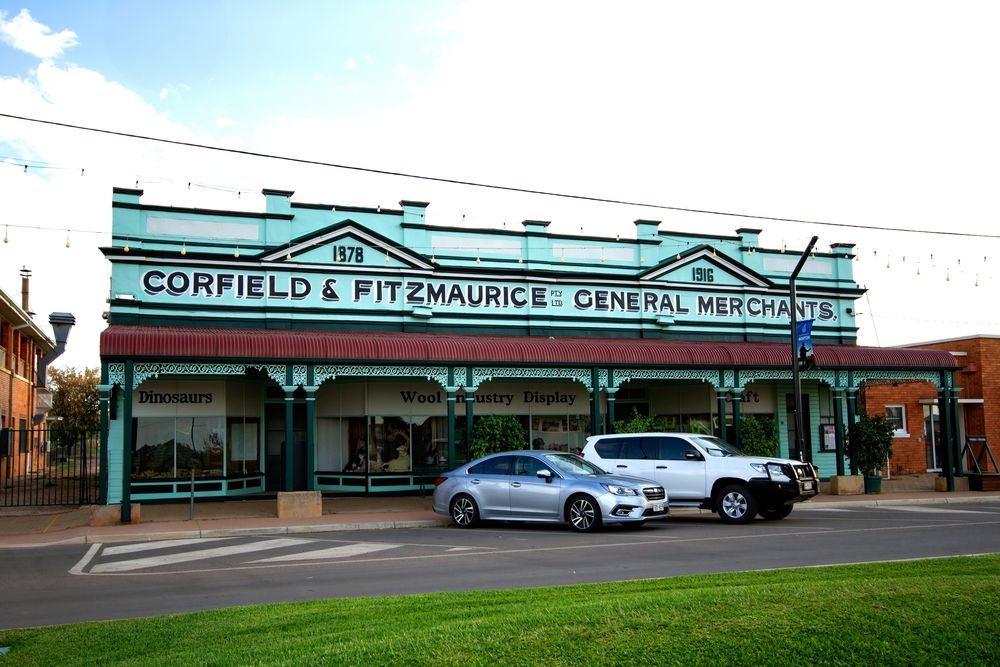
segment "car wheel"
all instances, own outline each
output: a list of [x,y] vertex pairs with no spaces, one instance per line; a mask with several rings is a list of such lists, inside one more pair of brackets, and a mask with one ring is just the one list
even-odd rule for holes
[[740,524],[750,522],[756,513],[756,500],[744,484],[730,484],[722,488],[718,493],[716,503],[718,515],[725,523]]
[[582,532],[590,532],[599,528],[601,524],[601,517],[599,508],[596,502],[588,496],[579,495],[571,498],[567,510],[567,518],[572,528],[577,531]]
[[450,512],[454,525],[460,528],[470,528],[476,525],[479,521],[479,510],[474,500],[471,496],[464,494],[460,494],[453,499],[451,503]]
[[793,506],[791,505],[783,505],[781,506],[761,509],[759,513],[761,517],[767,520],[778,520],[786,518],[791,513]]

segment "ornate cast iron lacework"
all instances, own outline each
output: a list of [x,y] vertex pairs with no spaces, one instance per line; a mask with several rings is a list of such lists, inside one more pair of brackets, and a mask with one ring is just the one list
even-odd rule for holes
[[[467,389],[474,391],[484,382],[500,379],[559,379],[579,382],[585,386],[589,392],[593,391],[590,368],[533,368],[511,367],[498,367],[496,368],[473,368],[473,386]],[[607,385],[607,371],[602,369],[599,373],[599,383],[602,387]]]
[[[708,370],[682,370],[674,369],[670,370],[650,369],[623,369],[615,368],[614,373],[614,381],[617,386],[632,380],[698,380],[706,382],[717,388],[719,380],[719,372]],[[731,373],[726,376],[731,377]]]
[[[444,388],[448,389],[448,368],[441,366],[414,367],[410,366],[358,366],[336,365],[316,365],[314,369],[314,385],[318,386],[328,380],[332,380],[338,377],[363,377],[402,378],[423,377],[428,380],[436,382]],[[456,382],[461,386],[460,382],[456,376]]]
[[865,380],[881,380],[900,381],[904,382],[911,381],[924,381],[932,383],[935,387],[940,388],[940,378],[938,373],[933,371],[854,371],[851,382],[851,387],[859,387]]
[[[137,363],[134,367],[133,387],[137,387],[147,380],[156,378],[162,375],[241,375],[246,373],[247,369],[256,369],[264,371],[273,381],[280,385],[284,383],[286,370],[284,365],[220,364],[176,363]],[[124,386],[124,371],[119,379],[112,375],[112,367],[118,364],[111,364],[109,368],[109,381]]]
[[108,381],[109,385],[113,386],[115,385],[124,386],[125,376],[125,363],[112,363],[108,365]]

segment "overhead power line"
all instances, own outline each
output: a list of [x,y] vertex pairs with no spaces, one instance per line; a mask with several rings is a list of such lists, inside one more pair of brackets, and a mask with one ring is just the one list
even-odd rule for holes
[[244,156],[360,172],[502,191],[601,203],[632,206],[689,213],[802,224],[881,231],[998,239],[1000,235],[934,230],[920,230],[907,228],[874,226],[759,215],[640,202],[585,195],[507,186],[366,167],[259,152],[163,138],[9,114],[0,112],[0,117],[29,122],[158,143],[199,149]]

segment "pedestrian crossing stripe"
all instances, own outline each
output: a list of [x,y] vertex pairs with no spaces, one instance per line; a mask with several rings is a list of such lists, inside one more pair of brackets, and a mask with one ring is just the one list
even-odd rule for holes
[[363,555],[395,548],[402,545],[380,543],[357,543],[313,551],[301,552],[251,561],[253,563],[270,563],[333,559]]
[[90,569],[90,573],[109,573],[124,572],[207,559],[294,546],[299,546],[313,542],[313,540],[282,538],[228,546],[135,559],[95,565]]
[[166,540],[129,544],[111,547],[107,547],[103,550],[102,555],[118,555],[181,546],[186,546],[192,544],[201,544],[210,541],[218,541],[224,539],[234,539],[232,538],[195,538],[193,539]]

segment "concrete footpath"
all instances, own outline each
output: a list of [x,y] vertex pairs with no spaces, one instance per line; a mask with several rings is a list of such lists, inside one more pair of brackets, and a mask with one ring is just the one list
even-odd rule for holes
[[[0,549],[76,543],[80,544],[213,537],[295,534],[315,532],[363,530],[449,525],[450,518],[432,512],[430,496],[403,496],[399,497],[341,497],[323,498],[323,516],[308,518],[277,518],[277,500],[235,500],[189,504],[140,505],[140,522],[107,526],[90,526],[93,507],[0,508]],[[905,504],[936,504],[992,503],[1000,506],[1000,493],[913,491],[849,496],[823,494],[796,506],[795,512],[837,508],[877,507]],[[711,514],[703,510],[674,509],[673,515]]]

